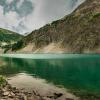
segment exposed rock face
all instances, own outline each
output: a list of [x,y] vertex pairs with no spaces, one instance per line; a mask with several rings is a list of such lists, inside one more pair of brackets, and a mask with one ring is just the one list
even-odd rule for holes
[[[27,36],[22,40],[23,44],[23,47],[27,46],[28,44],[35,45],[32,50],[31,52],[34,52],[37,50],[35,49],[42,49],[49,45],[49,44],[53,43],[58,44],[59,42],[60,49],[57,49],[56,52],[52,48],[52,52],[55,53],[59,52],[60,50],[64,50],[61,52],[70,53],[100,53],[100,0],[87,0],[82,4],[71,14],[67,16],[66,16],[60,20],[54,22],[43,27],[38,30],[33,31],[32,33]],[[42,53],[43,50],[38,51]],[[16,50],[16,48],[13,48],[13,50]],[[29,50],[27,50],[27,52],[30,51]],[[48,54],[50,52],[49,50]]]
[[7,30],[1,29],[0,30],[0,53],[6,52],[10,53],[14,52],[21,53],[33,53],[31,52],[38,53],[100,53],[100,0],[87,0],[79,6],[76,10],[69,15],[59,20],[53,22],[53,23],[46,25],[38,30],[36,30],[31,33],[23,38],[19,35],[13,32]]

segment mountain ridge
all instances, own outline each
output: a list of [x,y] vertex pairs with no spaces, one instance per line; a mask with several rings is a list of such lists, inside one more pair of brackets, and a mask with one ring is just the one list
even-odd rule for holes
[[[28,35],[19,41],[12,47],[11,52],[22,53],[26,53],[24,52],[31,53],[100,53],[100,0],[87,0],[83,3],[75,10],[70,14],[59,20],[52,22],[54,23],[48,24],[38,30],[36,30],[32,32]],[[18,47],[16,50],[17,45],[19,45],[20,43],[20,50]]]

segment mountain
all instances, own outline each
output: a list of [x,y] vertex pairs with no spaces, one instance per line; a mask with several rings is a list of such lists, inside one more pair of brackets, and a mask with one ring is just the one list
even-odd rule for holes
[[[53,23],[46,25],[38,30],[33,31],[33,32],[21,40],[20,44],[22,48],[21,50],[17,51],[16,48],[12,48],[13,51],[19,52],[23,52],[48,53],[100,53],[100,0],[87,0],[79,6],[75,11],[61,19],[53,22]],[[17,45],[19,44],[18,42]]]
[[5,52],[10,48],[12,48],[10,47],[18,41],[21,40],[23,36],[20,35],[14,32],[4,29],[0,28],[0,52]]

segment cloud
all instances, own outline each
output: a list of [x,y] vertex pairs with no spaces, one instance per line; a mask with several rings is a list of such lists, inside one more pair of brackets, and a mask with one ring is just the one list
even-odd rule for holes
[[19,2],[17,4],[17,8],[20,8],[24,1],[25,0],[19,0]]
[[48,23],[51,23],[53,21],[61,18],[67,14],[71,13],[78,5],[84,1],[85,0],[0,0],[0,27],[9,29],[23,34],[24,33],[29,32],[35,29],[37,29]]
[[[17,26],[19,24],[18,17],[18,16],[16,12],[11,11],[8,13],[7,13],[4,15],[3,7],[1,5],[0,7],[0,27],[5,28],[12,29],[12,25]],[[11,18],[11,16],[12,16],[12,17]]]
[[26,0],[7,0],[6,2],[0,1],[0,23],[1,21],[0,26],[1,28],[5,28],[18,32],[23,33],[29,31],[27,28],[27,23],[24,24],[25,20],[29,18],[27,17],[33,12],[34,8],[33,6],[34,6],[32,2],[29,0],[30,1]]
[[13,2],[13,0],[6,0],[6,3],[9,4]]

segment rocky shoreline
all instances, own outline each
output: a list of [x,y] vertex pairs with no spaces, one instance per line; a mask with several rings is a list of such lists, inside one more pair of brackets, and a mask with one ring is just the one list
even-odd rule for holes
[[33,90],[32,92],[28,92],[23,89],[17,89],[16,87],[12,87],[7,81],[5,84],[1,85],[0,90],[0,100],[79,100],[76,96],[75,98],[71,97],[67,96],[69,97],[64,97],[63,95],[65,94],[58,92],[60,93],[55,93],[44,96],[43,96],[36,91]]
[[[3,84],[0,84],[0,100],[100,100],[100,95],[98,94],[86,93],[86,92],[84,93],[80,91],[78,92],[76,91],[68,93],[70,92],[67,92],[65,93],[61,91],[50,93],[48,95],[44,95],[44,97],[42,94],[35,90],[30,91],[32,92],[27,91],[24,89],[19,89],[15,87],[14,87],[11,85],[5,80],[3,80]],[[0,81],[1,83],[1,79]]]

